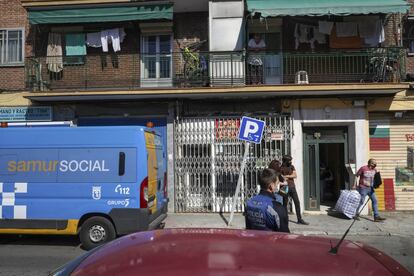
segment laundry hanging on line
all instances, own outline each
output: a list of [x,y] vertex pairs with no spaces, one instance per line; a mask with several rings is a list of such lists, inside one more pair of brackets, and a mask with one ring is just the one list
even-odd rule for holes
[[102,52],[109,52],[109,44],[112,44],[113,52],[117,52],[121,51],[121,43],[125,40],[126,34],[123,28],[115,28],[111,29],[106,29],[99,32],[87,33],[86,38],[86,46],[96,48],[102,48]]
[[63,59],[62,54],[63,56],[62,46],[61,35],[57,33],[49,33],[48,38],[47,53],[46,62],[48,70],[52,72],[58,73],[62,71],[63,69]]

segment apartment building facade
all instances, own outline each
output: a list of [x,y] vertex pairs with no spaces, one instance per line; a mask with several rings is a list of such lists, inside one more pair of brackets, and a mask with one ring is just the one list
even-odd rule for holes
[[[178,0],[170,2],[156,1],[21,0],[17,1],[3,1],[1,7],[11,18],[1,21],[3,64],[0,68],[0,104],[4,109],[50,107],[50,121],[70,121],[79,126],[141,124],[151,121],[166,137],[169,176],[170,212],[229,212],[240,170],[240,157],[245,145],[236,139],[242,114],[266,120],[265,135],[261,145],[251,146],[237,211],[243,211],[243,201],[257,192],[258,174],[274,159],[280,159],[283,154],[292,154],[298,173],[297,184],[303,210],[320,211],[332,205],[338,197],[341,189],[348,189],[354,179],[345,168],[359,168],[370,157],[378,158],[379,168],[386,172],[384,184],[379,192],[381,210],[401,210],[414,209],[414,201],[410,195],[414,182],[411,178],[410,140],[412,135],[414,106],[409,83],[405,82],[409,59],[401,35],[410,5],[401,0],[339,3],[335,1],[320,1],[312,7],[286,1],[209,1],[205,0],[189,1]],[[328,166],[334,178],[328,183],[323,178],[321,168]],[[390,136],[388,149],[377,145],[386,133]],[[260,50],[252,47],[256,35],[263,41]],[[404,146],[400,146],[402,137],[407,137]],[[393,168],[396,159],[401,164]]]

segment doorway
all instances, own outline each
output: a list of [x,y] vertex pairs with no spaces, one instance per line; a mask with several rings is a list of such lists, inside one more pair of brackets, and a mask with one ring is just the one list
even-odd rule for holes
[[347,133],[347,129],[325,128],[304,128],[304,174],[305,210],[321,210],[321,206],[325,209],[334,206],[339,197],[341,190],[347,188],[347,175],[345,165],[348,161]]

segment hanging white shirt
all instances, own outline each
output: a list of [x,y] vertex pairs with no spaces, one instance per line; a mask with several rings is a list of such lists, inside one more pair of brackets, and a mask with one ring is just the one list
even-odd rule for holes
[[102,32],[101,30],[101,40],[102,48],[103,52],[108,52],[108,32],[107,30],[103,30]]

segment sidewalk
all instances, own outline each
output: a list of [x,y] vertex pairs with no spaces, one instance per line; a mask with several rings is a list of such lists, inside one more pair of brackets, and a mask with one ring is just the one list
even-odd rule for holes
[[[388,220],[380,223],[375,223],[370,215],[361,217],[360,221],[356,221],[350,231],[348,235],[396,236],[414,237],[414,212],[393,212],[385,213],[380,214]],[[221,215],[217,214],[191,213],[186,214],[178,213],[169,213],[165,223],[165,228],[188,228],[192,227],[211,228],[226,228],[245,229],[244,215],[239,214],[235,214],[233,220],[232,225],[228,228],[227,223],[231,214],[226,213]],[[353,220],[335,217],[324,214],[320,215],[308,215],[306,214],[302,217],[311,225],[297,225],[295,214],[290,214],[289,217],[290,218],[289,227],[292,233],[296,234],[311,235],[320,235],[339,236],[343,234],[351,224]]]

